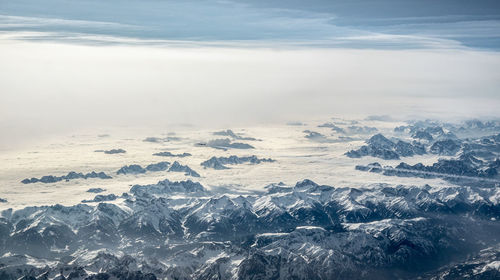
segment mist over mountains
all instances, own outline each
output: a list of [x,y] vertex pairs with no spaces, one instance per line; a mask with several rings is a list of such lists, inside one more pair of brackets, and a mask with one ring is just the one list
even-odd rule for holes
[[194,0],[183,1],[163,0],[18,0],[0,2],[0,280],[102,280],[209,279],[216,280],[315,279],[500,279],[500,35],[500,2],[493,0],[348,0]]
[[[73,204],[66,202],[43,206],[21,206],[30,202],[18,196],[11,196],[3,202],[0,214],[0,276],[4,279],[135,279],[380,279],[394,278],[407,279],[496,279],[499,275],[500,193],[499,160],[500,122],[475,120],[453,123],[432,120],[400,122],[385,118],[369,118],[354,120],[332,118],[326,126],[324,120],[299,126],[286,125],[259,133],[255,130],[205,131],[205,139],[212,139],[213,135],[226,136],[254,145],[253,149],[217,149],[200,143],[200,130],[193,134],[178,132],[179,141],[156,142],[144,141],[141,135],[120,145],[128,151],[118,157],[95,152],[95,145],[86,144],[88,155],[101,155],[100,166],[135,158],[136,149],[142,150],[146,164],[122,164],[105,180],[73,171],[62,177],[50,176],[16,181],[19,189],[31,186],[59,191],[71,190],[81,200]],[[309,179],[289,183],[293,174],[317,176],[324,169],[329,173],[345,165],[345,169],[327,179],[338,184],[321,184]],[[173,150],[164,156],[191,154],[173,163],[162,161],[150,163],[159,156],[148,149],[158,150],[163,144]],[[304,135],[304,128],[322,132],[324,142]],[[289,142],[285,147],[267,131],[281,131]],[[247,184],[256,180],[269,183],[250,189]],[[115,141],[112,134],[104,139],[97,136],[97,143]],[[372,128],[372,135],[364,129],[352,129],[353,125]],[[280,173],[278,169],[294,169],[291,173]],[[173,176],[183,179],[177,180],[164,179]],[[150,181],[163,178],[151,183],[130,183]],[[244,182],[243,188],[234,182]],[[332,153],[328,160],[324,153]]]

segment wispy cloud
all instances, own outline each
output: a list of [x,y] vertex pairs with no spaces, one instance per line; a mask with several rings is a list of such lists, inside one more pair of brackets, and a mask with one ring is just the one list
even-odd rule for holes
[[366,48],[381,49],[448,48],[458,48],[482,46],[495,49],[495,44],[500,38],[497,31],[500,27],[500,18],[495,15],[472,16],[464,15],[449,15],[410,17],[387,17],[383,18],[342,16],[326,11],[316,11],[294,8],[264,8],[252,5],[248,2],[218,1],[186,2],[160,1],[148,1],[144,4],[139,1],[129,1],[125,4],[116,1],[102,2],[91,2],[85,1],[69,6],[56,6],[55,0],[49,0],[46,6],[36,9],[38,16],[33,16],[34,3],[24,0],[29,3],[19,7],[11,3],[0,8],[0,31],[10,34],[10,39],[57,41],[85,44],[143,44],[189,46],[304,47]]
[[95,34],[68,32],[34,32],[30,31],[10,32],[0,32],[0,40],[16,40],[46,42],[56,42],[71,43],[87,45],[128,45],[145,46],[168,47],[186,47],[190,48],[207,47],[250,48],[278,48],[285,49],[308,48],[343,48],[366,49],[384,49],[388,50],[407,49],[469,49],[458,41],[454,40],[412,35],[397,35],[391,34],[369,33],[365,35],[355,36],[346,36],[304,41],[298,40],[273,40],[269,39],[263,40],[183,40],[151,39]]
[[369,35],[341,37],[336,39],[346,45],[363,45],[367,47],[387,49],[388,48],[401,48],[405,49],[420,48],[461,49],[467,48],[457,40],[447,39],[436,37],[420,35],[404,35],[385,33],[373,33]]
[[[38,41],[54,41],[83,44],[98,45],[115,44],[186,47],[249,47],[266,48],[270,47],[285,48],[316,47],[326,48],[330,47],[351,48],[396,49],[437,48],[466,48],[460,42],[451,38],[443,38],[431,35],[408,35],[371,32],[342,27],[332,27],[332,25],[326,24],[326,20],[312,19],[292,19],[280,18],[281,23],[288,29],[294,26],[307,26],[312,29],[316,26],[322,26],[323,30],[329,28],[331,32],[326,32],[324,37],[313,38],[309,39],[272,37],[268,38],[228,39],[205,39],[201,38],[169,39],[141,37],[135,37],[119,31],[135,29],[136,30],[144,30],[141,26],[109,22],[87,21],[28,17],[6,16],[0,16],[0,39]],[[274,19],[252,24],[256,25],[273,25],[278,20]],[[99,33],[94,33],[93,31],[98,29]]]
[[57,18],[31,17],[22,16],[0,15],[0,28],[4,29],[13,28],[45,27],[59,27],[63,26],[70,27],[97,28],[113,28],[117,29],[128,28],[133,28],[137,29],[139,26],[127,24],[118,23],[114,22],[92,21],[84,20],[73,20]]

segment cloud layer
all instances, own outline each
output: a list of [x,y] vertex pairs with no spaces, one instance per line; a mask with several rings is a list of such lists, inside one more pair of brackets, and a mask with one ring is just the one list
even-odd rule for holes
[[88,46],[54,43],[23,42],[4,40],[0,46],[1,97],[0,108],[0,125],[5,131],[18,135],[38,131],[49,132],[55,129],[102,125],[130,125],[188,123],[197,125],[251,123],[298,120],[319,116],[338,114],[382,114],[461,117],[489,115],[498,115],[500,78],[500,56],[494,52],[427,50],[370,50],[322,49],[283,50],[228,48],[176,48],[133,46]]
[[[389,0],[371,1],[358,1],[346,4],[335,1],[315,1],[305,4],[293,1],[181,1],[98,1],[86,0],[82,1],[48,0],[42,5],[32,0],[9,1],[0,6],[0,31],[12,33],[19,38],[35,40],[58,40],[84,43],[173,44],[181,42],[192,45],[220,45],[271,46],[282,45],[290,47],[305,46],[389,49],[477,47],[491,49],[498,49],[500,38],[496,31],[500,25],[500,15],[497,3],[483,0],[471,4],[466,2],[444,1],[423,4],[416,1],[406,1],[402,4],[398,1]],[[37,32],[37,36],[26,36],[23,32]]]

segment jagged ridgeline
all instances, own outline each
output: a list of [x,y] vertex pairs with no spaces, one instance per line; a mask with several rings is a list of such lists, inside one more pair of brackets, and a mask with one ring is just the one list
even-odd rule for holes
[[[408,126],[396,127],[396,131],[402,132],[406,131],[411,133],[412,137],[419,139],[410,143],[399,140],[391,140],[380,134],[372,136],[360,149],[348,151],[345,155],[352,158],[367,156],[377,157],[386,160],[391,160],[428,153],[439,156],[434,163],[426,165],[422,163],[410,164],[402,162],[394,166],[381,164],[377,161],[367,165],[358,165],[354,168],[360,171],[365,171],[382,174],[387,176],[412,177],[428,179],[440,178],[452,183],[462,185],[472,185],[496,187],[500,186],[500,134],[484,135],[496,130],[496,123],[466,122],[470,126],[474,125],[472,131],[477,131],[475,137],[460,138],[450,131],[445,132],[444,128],[431,122],[432,126],[428,126],[424,123],[417,126]],[[448,125],[448,129],[454,131],[459,135],[470,135],[469,130],[462,127],[458,128]]]
[[102,195],[87,203],[70,206],[55,205],[2,211],[0,221],[0,279],[70,279],[371,279],[422,278],[456,279],[471,275],[479,279],[498,279],[498,270],[492,265],[500,259],[500,225],[497,221],[500,217],[500,188],[459,187],[437,188],[429,186],[388,186],[383,184],[373,185],[366,188],[338,188],[322,185],[306,180],[291,186],[280,184],[269,185],[264,193],[257,193],[244,196],[212,193],[199,183],[188,181],[174,182],[166,180],[150,185],[136,185],[112,202],[97,202],[106,198]]
[[[143,174],[147,172],[158,172],[162,171],[173,172],[183,172],[186,176],[201,177],[197,172],[186,165],[183,165],[176,161],[172,164],[164,161],[164,162],[153,163],[143,167],[137,164],[126,165],[121,167],[116,173],[117,175],[138,174]],[[71,171],[66,175],[61,176],[49,175],[43,176],[40,178],[27,178],[22,180],[21,183],[25,184],[36,183],[54,183],[62,181],[68,181],[76,179],[87,179],[91,178],[104,179],[112,179],[112,177],[108,175],[104,172],[96,172],[94,171],[84,174],[80,172]]]
[[275,160],[268,158],[258,158],[256,155],[240,157],[233,155],[228,157],[211,157],[210,159],[203,162],[199,164],[205,168],[212,168],[218,170],[231,169],[225,165],[235,165],[247,163],[250,164],[259,164],[265,162],[274,162]]

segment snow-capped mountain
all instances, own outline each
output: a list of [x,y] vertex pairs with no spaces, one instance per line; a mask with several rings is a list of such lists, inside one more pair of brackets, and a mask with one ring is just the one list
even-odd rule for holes
[[425,154],[426,152],[425,146],[419,142],[409,143],[401,140],[393,141],[390,140],[381,134],[376,134],[366,141],[366,145],[363,146],[356,150],[352,150],[346,153],[345,155],[352,158],[357,158],[365,156],[369,156],[376,157],[384,159],[400,159],[400,157],[406,157]]
[[52,279],[61,275],[69,279],[84,279],[88,277],[113,277],[120,279],[321,279],[417,277],[426,273],[431,277],[440,275],[446,270],[464,269],[452,263],[468,262],[471,255],[481,255],[482,250],[494,250],[482,267],[487,270],[497,262],[500,227],[495,221],[500,218],[500,191],[496,188],[463,187],[435,188],[428,186],[394,186],[381,184],[360,188],[337,188],[317,184],[307,179],[292,186],[281,184],[268,185],[266,192],[244,195],[212,193],[200,184],[192,181],[175,182],[164,180],[152,185],[136,185],[112,202],[93,202],[71,206],[28,207],[20,210],[6,210],[2,212],[0,230],[1,253],[0,274],[5,279],[17,279],[24,276],[32,276],[36,279]]
[[267,158],[258,158],[256,155],[239,157],[234,155],[228,157],[213,157],[201,163],[201,166],[204,166],[206,168],[212,168],[217,170],[228,169],[230,168],[224,165],[232,165],[248,163],[251,164],[259,164],[263,162],[274,162],[274,160]]

